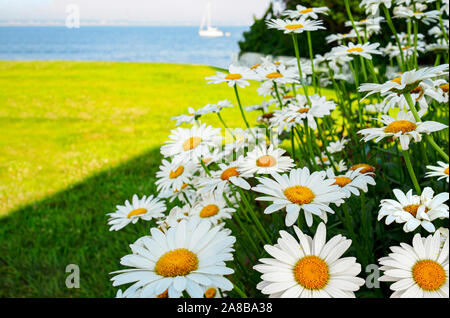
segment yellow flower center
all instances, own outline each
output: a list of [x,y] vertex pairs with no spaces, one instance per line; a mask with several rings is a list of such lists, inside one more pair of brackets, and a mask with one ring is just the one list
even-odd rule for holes
[[327,162],[329,159],[330,158],[324,157],[321,158],[323,162]]
[[281,73],[277,72],[272,72],[274,73],[270,73],[266,75],[266,78],[271,79],[275,79],[283,77],[283,75]]
[[306,108],[302,108],[298,110],[297,111],[297,112],[302,114],[303,113],[307,113],[309,110],[309,108],[305,107]]
[[347,50],[348,53],[357,52],[363,52],[364,50],[362,48],[358,47],[354,48],[352,48]]
[[364,19],[360,20],[360,24],[361,23],[367,22],[367,19]]
[[422,92],[422,88],[419,86],[417,86],[417,87],[411,90],[410,89],[410,93],[415,94],[421,93]]
[[249,68],[253,70],[259,67],[260,65],[261,64],[256,64],[252,66]]
[[449,91],[449,84],[447,83],[445,84],[443,84],[439,86],[442,91],[443,89],[443,91],[448,93]]
[[449,175],[449,167],[447,167],[444,171],[445,174]]
[[[181,190],[185,189],[188,185],[189,184],[183,184],[180,189]],[[178,193],[180,191],[178,190],[174,190],[174,193]]]
[[129,211],[128,218],[132,218],[131,217],[139,215],[144,214],[147,212],[147,209],[143,208],[137,208],[139,209],[135,209],[130,212]]
[[286,25],[285,28],[289,30],[293,30],[300,29],[304,27],[302,24],[289,24],[291,25]]
[[275,64],[273,65],[281,65],[281,62],[277,61],[273,63]]
[[221,179],[223,180],[227,180],[231,177],[236,176],[236,177],[240,175],[241,174],[237,171],[237,167],[232,167],[223,171],[221,175]]
[[414,123],[409,121],[403,120],[397,120],[385,127],[384,131],[387,133],[395,133],[393,134],[400,132],[405,133],[410,132],[416,129],[417,125]]
[[360,173],[375,172],[375,168],[374,167],[367,164],[361,163],[362,164],[357,164],[350,167],[350,170],[357,170],[359,168],[364,168],[360,170]]
[[284,190],[284,194],[288,200],[292,202],[300,205],[304,204],[308,204],[312,202],[315,197],[314,193],[307,187],[303,186],[292,186],[294,187],[289,187]]
[[196,255],[192,252],[184,248],[180,248],[168,252],[161,256],[156,263],[155,268],[155,272],[159,275],[166,277],[186,276],[187,275],[198,268],[198,259]]
[[447,279],[445,271],[442,265],[432,260],[421,260],[414,265],[412,269],[412,275],[414,280],[420,288],[426,291],[435,291],[445,284]]
[[312,256],[307,256],[299,260],[296,264],[294,268],[294,277],[298,284],[307,289],[312,290],[319,290],[325,287],[329,280],[329,270],[328,266],[325,261],[320,258],[316,256],[310,255]]
[[165,291],[157,296],[157,298],[169,298],[168,291],[168,289],[165,290]]
[[303,13],[302,14],[311,12],[314,10],[311,8],[306,8],[308,9],[300,10],[299,13]]
[[401,85],[401,77],[397,77],[393,79],[392,82],[394,82],[400,85]]
[[192,137],[188,139],[183,143],[183,147],[184,151],[186,151],[191,150],[195,148],[202,142],[202,138],[198,137]]
[[204,294],[205,298],[214,298],[216,294],[216,289],[214,288],[209,288]]
[[416,217],[418,209],[421,206],[419,205],[413,204],[415,205],[410,205],[403,207],[403,210],[411,214],[415,217]]
[[171,170],[169,174],[169,177],[172,179],[179,177],[184,171],[184,168],[181,164],[175,171]]
[[339,177],[335,177],[335,183],[333,184],[336,184],[341,187],[343,187],[348,184],[352,181],[350,178],[341,176],[337,176]]
[[272,167],[276,164],[276,160],[273,156],[267,155],[265,155],[257,159],[256,164],[257,166],[262,167]]
[[204,207],[203,208],[200,212],[200,216],[201,218],[205,218],[210,217],[216,215],[219,211],[219,209],[217,205],[211,204]]
[[412,48],[412,47],[408,45],[403,47],[402,46],[402,50],[406,50]]
[[237,73],[230,73],[232,74],[228,74],[225,78],[225,79],[230,80],[237,80],[242,78],[242,75]]

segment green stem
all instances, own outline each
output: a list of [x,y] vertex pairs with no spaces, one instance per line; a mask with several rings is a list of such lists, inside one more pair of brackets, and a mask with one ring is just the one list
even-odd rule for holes
[[345,5],[347,13],[352,24],[353,28],[355,31],[358,41],[358,43],[363,44],[361,40],[361,38],[354,22],[354,20],[351,11],[350,7],[349,2],[348,0],[345,0]]
[[234,289],[241,297],[242,298],[247,298],[247,296],[244,291],[239,288],[235,283],[234,285]]
[[276,94],[277,99],[280,105],[281,110],[283,107],[284,106],[278,90],[278,86],[276,82],[274,81],[273,83],[275,92]]
[[234,140],[236,140],[236,138],[233,133],[228,127],[222,117],[220,113],[221,112],[217,112],[217,114],[219,118],[219,119],[226,130],[230,133]]
[[[421,122],[421,119],[415,107],[415,103],[412,99],[410,92],[405,92],[404,94],[405,98],[416,121],[417,122]],[[431,135],[426,135],[425,138],[429,144],[433,147],[440,156],[448,162],[449,161],[449,157],[436,143]]]
[[247,120],[243,109],[242,106],[239,95],[236,83],[234,86],[234,89],[237,101],[240,109],[241,115],[244,121],[246,126],[250,131],[253,134],[250,129],[250,127]]
[[400,40],[398,36],[398,34],[393,23],[388,9],[383,4],[382,6],[385,14],[388,25],[390,28],[392,33],[393,33],[397,43],[399,49],[401,61],[401,67],[402,71],[405,71],[406,69],[405,59],[402,48]]
[[307,90],[305,83],[303,81],[303,75],[301,66],[300,55],[297,37],[295,33],[292,33],[292,35],[294,46],[297,61],[298,71],[299,69],[300,82],[303,88],[305,96],[307,100],[309,106],[311,107],[311,103]]
[[[449,40],[443,23],[442,14],[440,14],[439,17],[439,23],[445,40],[447,44],[449,44]],[[440,10],[440,1],[438,0],[436,3],[436,8],[439,12]]]
[[414,20],[414,60],[415,66],[418,70],[418,54],[417,47],[418,35],[418,31],[419,21],[418,20]]
[[291,140],[292,156],[295,164],[296,160],[295,144],[294,139],[294,128],[291,128],[291,134],[290,138]]
[[420,195],[421,195],[421,190],[419,185],[415,174],[411,163],[408,150],[402,150],[403,156],[404,157],[408,172],[409,172],[410,176],[415,188],[417,194]]
[[256,225],[259,229],[267,241],[264,243],[271,243],[271,241],[270,237],[267,233],[265,229],[260,222],[257,216],[255,215],[253,210],[249,203],[245,194],[241,188],[237,187],[236,187],[241,197],[241,198],[246,206],[248,211],[253,219]]
[[314,64],[314,60],[312,44],[310,31],[306,31],[307,35],[309,51],[310,58],[312,71],[312,81],[314,88],[315,93],[317,93],[317,86],[315,73]]

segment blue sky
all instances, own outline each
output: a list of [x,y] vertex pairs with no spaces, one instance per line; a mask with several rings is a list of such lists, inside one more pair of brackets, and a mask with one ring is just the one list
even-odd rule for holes
[[[198,25],[201,20],[207,0],[0,0],[0,21],[19,21],[24,22],[34,20],[64,21],[66,17],[66,5],[75,3],[79,7],[81,21],[96,21],[107,24],[118,20],[131,23],[163,25]],[[269,4],[270,0],[212,0],[212,17],[214,25],[251,25],[253,15],[260,17],[265,11]]]

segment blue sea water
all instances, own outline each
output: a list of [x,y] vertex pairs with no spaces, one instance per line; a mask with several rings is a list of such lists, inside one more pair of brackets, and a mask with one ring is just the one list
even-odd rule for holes
[[122,27],[104,26],[97,27],[91,26],[82,26],[78,29],[71,29],[64,27],[0,27],[0,60],[66,60],[89,61],[122,61],[145,62],[158,62],[211,65],[225,68],[231,63],[232,55],[239,52],[238,41],[242,38],[242,34],[249,27],[220,27],[225,32],[230,32],[232,36],[216,38],[203,38],[198,35],[198,27],[179,26],[175,27],[149,26],[126,26]]

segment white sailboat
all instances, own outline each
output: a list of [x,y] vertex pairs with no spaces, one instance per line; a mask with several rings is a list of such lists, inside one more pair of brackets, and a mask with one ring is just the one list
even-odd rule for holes
[[227,33],[229,32],[225,33],[217,28],[216,27],[212,27],[211,22],[211,2],[212,1],[208,0],[206,7],[205,13],[203,16],[201,24],[199,31],[199,35],[203,37],[219,37],[228,36],[231,34]]

